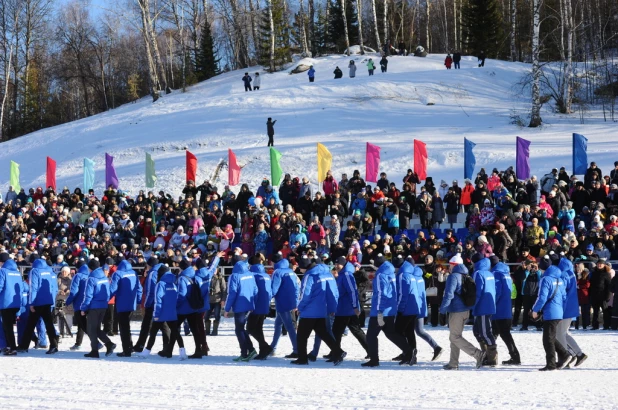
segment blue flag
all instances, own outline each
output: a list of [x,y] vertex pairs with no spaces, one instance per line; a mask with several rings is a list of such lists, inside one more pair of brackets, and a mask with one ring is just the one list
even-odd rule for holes
[[95,165],[94,161],[88,158],[84,158],[84,194],[88,193],[88,190],[93,188],[95,180],[95,174],[94,165]]
[[529,148],[531,143],[531,141],[518,137],[516,139],[516,177],[521,180],[525,179],[530,178],[530,169],[529,160],[530,152]]
[[474,169],[476,164],[476,160],[473,152],[473,148],[477,145],[464,137],[464,178],[468,179],[472,179],[474,173]]
[[573,174],[582,175],[586,173],[588,165],[587,150],[587,145],[588,139],[581,134],[573,133]]

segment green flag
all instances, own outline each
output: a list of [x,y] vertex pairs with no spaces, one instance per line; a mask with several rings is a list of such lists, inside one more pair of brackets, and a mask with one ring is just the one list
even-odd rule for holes
[[15,192],[19,193],[21,188],[20,186],[19,179],[20,172],[19,169],[19,164],[11,160],[10,165],[10,184],[13,188]]
[[148,188],[154,188],[155,184],[156,184],[157,178],[155,170],[155,163],[150,154],[146,152],[146,172],[145,176],[146,180],[145,180],[147,189]]
[[270,151],[271,173],[271,184],[274,186],[279,186],[283,172],[280,163],[281,153],[272,147],[270,147]]

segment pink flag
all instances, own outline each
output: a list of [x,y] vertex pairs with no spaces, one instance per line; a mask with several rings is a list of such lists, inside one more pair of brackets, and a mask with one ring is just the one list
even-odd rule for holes
[[365,180],[368,182],[377,182],[378,178],[380,159],[380,152],[381,148],[378,146],[367,142],[366,149],[366,176]]
[[426,180],[427,176],[427,170],[428,156],[426,146],[424,142],[414,139],[414,171],[418,176],[420,181]]
[[228,176],[228,185],[235,186],[239,184],[241,171],[241,167],[238,165],[235,153],[230,149],[228,149],[228,153],[229,157],[228,162],[228,167],[229,171]]

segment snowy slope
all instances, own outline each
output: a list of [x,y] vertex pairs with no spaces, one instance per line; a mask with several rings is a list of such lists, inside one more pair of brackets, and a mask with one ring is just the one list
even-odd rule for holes
[[[334,155],[333,168],[336,176],[359,169],[364,176],[364,143],[368,141],[383,147],[381,169],[389,174],[390,179],[398,182],[412,164],[412,139],[417,138],[428,143],[429,173],[436,179],[463,179],[463,137],[476,141],[477,171],[482,167],[504,169],[515,162],[515,136],[531,139],[531,167],[534,174],[543,175],[553,166],[563,165],[571,169],[571,132],[577,132],[589,137],[589,154],[607,174],[618,157],[616,142],[618,126],[592,119],[580,126],[578,115],[559,116],[546,111],[542,114],[547,125],[541,129],[521,129],[511,123],[511,114],[525,116],[529,106],[517,83],[530,67],[525,64],[490,60],[484,69],[476,68],[472,58],[463,59],[463,70],[445,70],[442,55],[432,55],[427,58],[390,57],[389,73],[368,77],[365,67],[368,56],[352,56],[359,68],[355,79],[347,78],[348,56],[333,56],[300,61],[314,64],[317,74],[315,83],[309,84],[306,73],[290,75],[286,72],[272,74],[262,73],[262,90],[245,94],[242,85],[242,71],[227,73],[190,88],[185,93],[175,92],[152,104],[148,98],[93,117],[47,129],[1,144],[0,155],[0,190],[6,192],[10,159],[21,164],[21,185],[27,187],[45,185],[45,156],[49,155],[58,162],[58,186],[81,187],[83,156],[95,159],[97,172],[96,188],[99,193],[104,187],[104,152],[113,154],[122,189],[132,194],[144,188],[144,152],[150,152],[156,163],[159,188],[179,194],[185,180],[184,149],[188,148],[199,158],[198,181],[209,178],[221,158],[227,159],[227,147],[233,148],[243,169],[241,181],[254,186],[270,173],[265,122],[269,116],[277,120],[275,143],[283,155],[282,164],[285,172],[301,176],[306,175],[315,183],[317,170],[315,142],[323,142]],[[332,72],[337,64],[344,72],[344,79],[334,81]],[[220,184],[226,183],[228,173],[224,172]]]
[[[213,409],[294,409],[325,408],[374,409],[378,408],[415,409],[614,409],[618,408],[618,389],[611,383],[617,371],[615,359],[618,355],[618,338],[615,331],[577,331],[572,334],[589,358],[580,368],[551,372],[536,371],[545,364],[541,331],[514,332],[514,338],[522,357],[522,366],[475,369],[471,358],[462,353],[459,371],[445,371],[440,368],[449,360],[448,328],[428,329],[445,351],[437,362],[429,362],[432,352],[425,342],[418,338],[419,365],[402,367],[388,360],[400,352],[381,334],[379,338],[382,362],[380,368],[364,369],[359,366],[365,354],[353,336],[343,337],[342,346],[349,356],[338,368],[321,359],[307,366],[295,367],[281,356],[292,352],[289,338],[282,337],[276,356],[263,362],[235,363],[231,359],[239,354],[232,319],[223,319],[221,336],[208,338],[212,356],[200,360],[178,361],[178,348],[170,360],[151,355],[149,359],[109,357],[98,360],[85,359],[82,352],[67,351],[72,339],[65,339],[56,355],[47,357],[41,349],[13,357],[0,357],[0,402],[5,409],[35,408],[40,409]],[[509,359],[504,344],[498,340],[500,361]],[[272,318],[265,324],[267,341],[272,339]],[[184,337],[188,353],[193,353],[193,337]],[[463,335],[476,345],[469,325]],[[133,322],[134,342],[139,331],[139,323]],[[320,355],[328,353],[327,346],[322,346]],[[154,353],[161,348],[159,335]],[[116,335],[112,340],[120,346],[120,340]]]

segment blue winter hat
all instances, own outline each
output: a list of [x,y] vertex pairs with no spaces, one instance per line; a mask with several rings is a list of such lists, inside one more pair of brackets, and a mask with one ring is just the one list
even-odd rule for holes
[[588,250],[593,251],[594,249],[594,248],[592,244],[589,244],[586,248],[587,252]]

